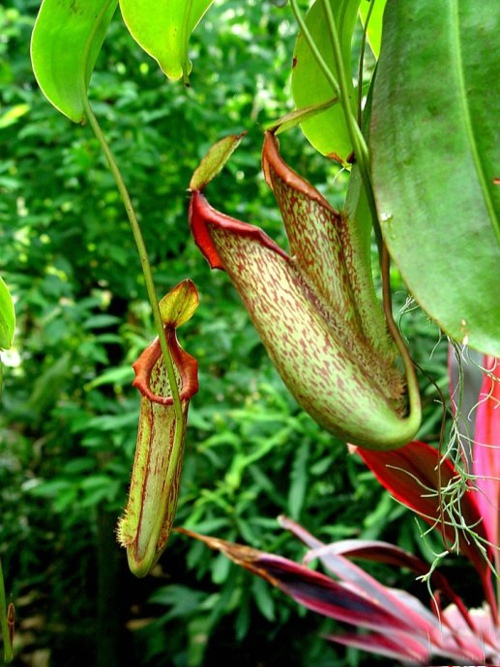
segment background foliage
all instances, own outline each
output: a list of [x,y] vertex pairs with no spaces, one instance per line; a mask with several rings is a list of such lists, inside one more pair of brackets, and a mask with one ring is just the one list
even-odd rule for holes
[[[200,545],[175,535],[152,578],[135,581],[114,538],[114,527],[125,501],[135,440],[139,398],[131,386],[131,364],[153,336],[139,264],[121,203],[91,130],[75,126],[54,111],[36,88],[29,61],[29,40],[39,0],[8,0],[0,8],[0,271],[15,296],[18,325],[14,350],[2,356],[6,366],[0,426],[0,550],[7,584],[18,610],[17,665],[63,665],[211,666],[229,660],[242,666],[364,665],[358,654],[333,647],[317,638],[330,627]],[[116,15],[91,83],[90,97],[137,206],[159,289],[165,292],[185,277],[193,278],[203,297],[196,317],[180,331],[184,347],[200,361],[200,391],[192,404],[177,524],[299,559],[301,549],[277,528],[276,515],[286,513],[323,539],[357,536],[386,538],[427,553],[430,546],[420,540],[419,528],[380,490],[370,473],[299,410],[275,373],[225,274],[211,272],[188,235],[186,185],[201,155],[224,133],[249,132],[211,196],[213,204],[242,218],[264,225],[267,232],[283,243],[280,218],[260,173],[262,126],[290,109],[289,73],[295,28],[290,12],[271,1],[226,1],[215,6],[193,37],[191,52],[194,65],[190,89],[169,82],[132,40]],[[285,157],[339,206],[344,183],[335,166],[316,155],[297,131],[283,139]],[[437,330],[415,309],[402,319],[416,359],[444,389],[446,344],[437,345]],[[435,391],[422,376],[426,414],[422,435],[431,440],[438,434],[440,414]],[[412,584],[386,571],[386,583]],[[407,297],[401,285],[395,303],[402,307]]]

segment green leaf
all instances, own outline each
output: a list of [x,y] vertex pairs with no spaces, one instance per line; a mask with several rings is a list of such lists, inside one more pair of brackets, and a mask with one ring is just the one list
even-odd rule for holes
[[0,276],[0,349],[3,348],[7,349],[11,347],[15,326],[15,311],[11,295],[3,279]]
[[141,47],[158,62],[163,72],[172,80],[177,80],[183,77],[186,84],[191,70],[191,64],[188,57],[188,42],[191,34],[211,4],[214,0],[119,0],[123,18],[131,34]]
[[190,181],[189,188],[192,190],[200,190],[206,187],[211,180],[220,172],[240,143],[244,133],[239,135],[230,135],[222,139],[212,146],[203,158],[194,173]]
[[159,303],[160,312],[163,323],[171,327],[176,327],[180,326],[189,320],[196,310],[199,304],[199,298],[198,293],[194,284],[191,280],[187,279],[180,283],[167,294]]
[[[303,34],[299,33],[295,46],[292,75],[292,92],[296,108],[312,107],[325,103],[338,93],[332,88],[309,47]],[[302,130],[309,141],[320,152],[344,163],[353,150],[341,105],[338,104],[302,122]],[[341,46],[343,63],[348,76],[348,82],[353,113],[356,111],[356,96],[351,77],[351,43],[360,0],[341,0],[337,2],[330,0]],[[315,0],[305,19],[306,25],[318,49],[337,80],[338,72],[335,62],[328,24],[322,0]]]
[[62,113],[75,122],[85,122],[85,104],[89,82],[110,22],[119,0],[43,0],[34,28],[31,43],[31,55],[34,74],[42,91],[49,101]]
[[500,166],[500,78],[498,74],[500,42],[500,12],[491,10],[489,4],[470,0],[445,0],[437,12],[434,0],[388,2],[384,25],[384,39],[374,86],[370,139],[376,200],[382,231],[390,252],[410,290],[421,306],[446,334],[484,353],[500,357],[500,292],[497,284],[500,271]]

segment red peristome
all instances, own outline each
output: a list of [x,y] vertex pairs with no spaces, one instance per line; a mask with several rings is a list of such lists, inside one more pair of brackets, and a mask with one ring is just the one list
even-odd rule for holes
[[262,168],[266,182],[270,188],[274,191],[273,182],[273,175],[277,176],[292,189],[302,193],[306,198],[317,202],[326,208],[338,215],[328,201],[319,193],[317,189],[292,169],[283,159],[280,154],[278,141],[274,134],[268,131],[265,135],[262,154]]
[[215,244],[210,233],[210,226],[222,230],[229,234],[253,238],[263,246],[272,250],[289,261],[289,256],[266,234],[259,227],[243,222],[221,213],[213,208],[199,191],[193,191],[191,195],[189,214],[189,223],[195,242],[208,261],[211,269],[225,269],[223,262],[220,258]]
[[[180,375],[182,384],[180,395],[181,400],[188,400],[197,393],[199,387],[197,371],[198,367],[197,361],[179,346],[174,328],[165,326],[168,347],[174,363]],[[172,397],[159,396],[152,391],[150,385],[151,372],[162,353],[158,338],[156,338],[143,352],[132,366],[135,373],[135,378],[132,385],[138,388],[142,395],[155,403],[166,405],[173,405]]]

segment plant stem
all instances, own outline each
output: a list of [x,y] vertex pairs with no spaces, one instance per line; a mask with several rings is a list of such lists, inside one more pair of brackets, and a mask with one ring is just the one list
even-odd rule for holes
[[11,662],[13,658],[13,653],[11,639],[11,628],[9,628],[8,616],[4,582],[2,567],[0,558],[0,626],[4,647],[4,661],[7,663]]
[[297,4],[297,0],[290,0],[291,7],[301,31],[314,57],[334,92],[335,96],[339,96],[343,109],[346,123],[354,150],[356,161],[359,167],[374,222],[378,220],[377,212],[369,168],[369,150],[363,135],[349,103],[349,95],[346,74],[343,61],[338,33],[329,0],[322,0],[330,34],[334,57],[338,73],[338,81],[320,52],[302,16]]
[[[356,162],[359,166],[369,205],[373,215],[373,219],[378,220],[373,189],[369,168],[369,150],[357,119],[353,113],[349,99],[349,90],[347,80],[348,75],[345,70],[337,27],[329,0],[322,0],[323,7],[325,12],[332,45],[335,62],[338,73],[338,80],[340,99],[344,112],[344,116],[354,150]],[[361,85],[360,81],[357,86]]]
[[375,3],[375,0],[370,2],[370,3],[366,18],[361,42],[358,73],[358,88],[357,117],[358,124],[361,128],[362,116],[362,105],[363,83],[364,60],[365,58],[367,38],[367,32],[370,20]]
[[85,95],[84,109],[90,125],[105,155],[125,208],[139,256],[148,296],[152,311],[155,328],[157,332],[170,386],[178,425],[182,422],[182,407],[174,369],[174,365],[169,351],[153,279],[152,271],[144,241],[138,220],[128,192],[120,171],[88,100]]
[[402,359],[406,375],[408,394],[409,411],[407,417],[408,421],[415,420],[417,428],[420,420],[421,401],[419,388],[414,365],[407,347],[394,320],[392,312],[392,303],[389,272],[390,270],[390,258],[386,245],[382,240],[381,259],[382,285],[383,293],[383,306],[385,318],[389,332],[393,339],[397,347]]

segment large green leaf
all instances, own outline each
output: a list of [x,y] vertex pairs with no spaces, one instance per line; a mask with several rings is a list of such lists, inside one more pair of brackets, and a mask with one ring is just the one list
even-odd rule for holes
[[481,0],[442,0],[437,11],[435,0],[389,0],[386,8],[382,49],[374,86],[370,138],[375,192],[382,231],[390,252],[411,292],[426,312],[451,337],[485,353],[500,356],[500,215],[500,58],[500,11]]
[[[292,92],[296,107],[300,108],[318,105],[331,99],[335,93],[308,45],[302,31],[298,36],[294,52],[292,76]],[[344,112],[340,103],[302,122],[303,132],[314,147],[322,153],[333,157],[344,164],[353,149],[345,121]],[[348,85],[350,93],[350,101],[354,114],[356,111],[356,96],[351,77],[351,43],[360,0],[340,0],[336,2],[330,0],[341,47],[343,64],[348,76]],[[307,14],[305,21],[309,32],[317,48],[338,81],[338,68],[336,67],[328,23],[322,0],[316,0]]]
[[52,104],[67,117],[76,122],[83,122],[85,118],[84,104],[90,79],[110,22],[119,0],[43,0],[34,28],[31,45],[31,55],[34,72],[41,90]]
[[14,334],[15,322],[15,313],[12,298],[6,284],[0,276],[0,348],[10,348]]
[[120,0],[120,6],[124,20],[130,32],[134,38],[145,51],[157,60],[164,73],[171,79],[176,80],[184,76],[185,82],[191,69],[191,64],[188,58],[188,41],[191,34],[208,8],[214,0]]

